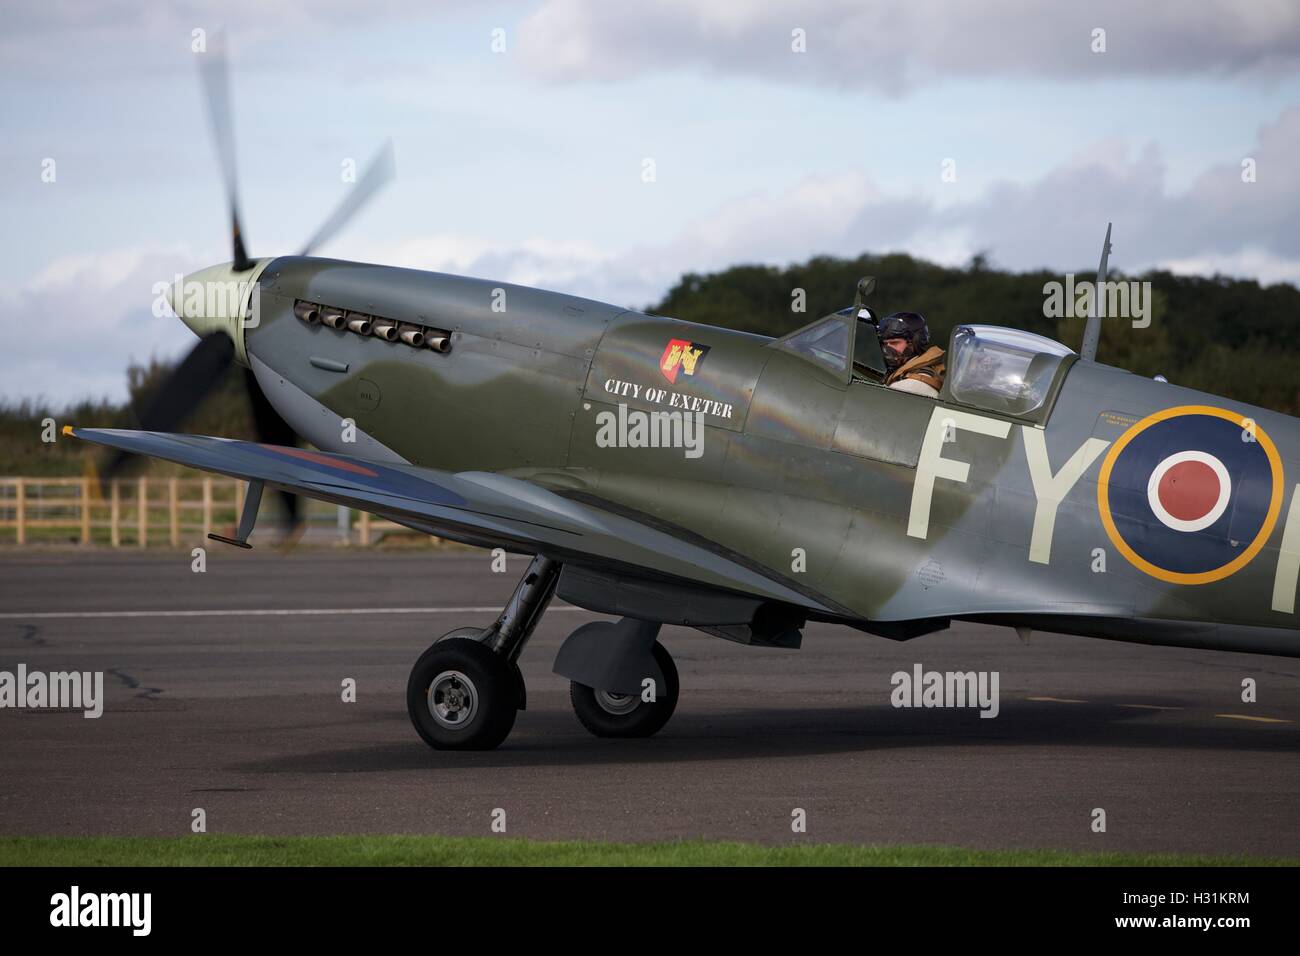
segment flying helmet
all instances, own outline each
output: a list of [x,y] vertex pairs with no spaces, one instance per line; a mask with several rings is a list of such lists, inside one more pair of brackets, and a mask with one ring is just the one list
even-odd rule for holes
[[895,312],[880,320],[877,329],[879,338],[882,344],[887,340],[900,338],[908,340],[909,345],[900,353],[896,353],[889,349],[884,349],[886,363],[891,369],[895,368],[914,357],[923,353],[930,346],[930,337],[927,324],[923,315],[913,312]]

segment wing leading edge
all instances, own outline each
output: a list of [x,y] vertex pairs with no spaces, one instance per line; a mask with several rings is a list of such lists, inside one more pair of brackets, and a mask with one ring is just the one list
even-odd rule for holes
[[834,609],[722,553],[622,515],[564,497],[534,483],[499,474],[479,472],[452,473],[406,464],[379,463],[349,456],[212,437],[125,430],[68,427],[67,433],[86,441],[240,479],[256,481],[303,496],[367,511],[422,531],[485,546],[504,546],[594,566],[609,565],[785,603],[833,614]]

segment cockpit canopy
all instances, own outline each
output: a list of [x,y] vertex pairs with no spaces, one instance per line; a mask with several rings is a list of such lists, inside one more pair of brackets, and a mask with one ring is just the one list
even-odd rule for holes
[[[954,330],[946,359],[947,377],[939,399],[1043,424],[1066,369],[1077,356],[1073,350],[1053,340],[1030,332],[989,325],[960,325]],[[868,310],[849,307],[830,314],[773,342],[771,346],[794,352],[846,384],[854,378],[879,385],[887,376],[873,315]]]
[[948,362],[948,391],[954,401],[988,410],[1020,417],[1031,417],[1043,410],[1062,365],[1075,354],[1071,349],[1051,339],[1025,331],[986,325],[963,325],[954,330]]

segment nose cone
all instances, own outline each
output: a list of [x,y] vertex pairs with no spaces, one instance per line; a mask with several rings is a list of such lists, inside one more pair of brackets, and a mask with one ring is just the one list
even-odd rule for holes
[[185,276],[168,290],[167,299],[173,311],[200,339],[215,332],[225,332],[235,344],[237,360],[246,365],[245,331],[258,325],[260,317],[260,298],[258,292],[258,279],[271,259],[253,261],[252,268],[236,272],[230,263],[214,265]]
[[228,263],[208,267],[185,276],[178,285],[173,285],[169,291],[168,300],[173,310],[197,336],[201,338],[215,331],[226,331],[234,339],[250,272],[236,274]]

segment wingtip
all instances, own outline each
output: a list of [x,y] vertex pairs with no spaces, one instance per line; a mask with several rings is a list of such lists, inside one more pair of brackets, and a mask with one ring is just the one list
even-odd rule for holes
[[76,437],[75,435],[74,426],[65,424],[62,428],[62,434],[69,437]]

